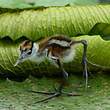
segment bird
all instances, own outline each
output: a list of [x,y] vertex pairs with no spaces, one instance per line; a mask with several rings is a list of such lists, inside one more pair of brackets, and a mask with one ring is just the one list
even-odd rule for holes
[[36,102],[42,102],[53,98],[59,96],[63,93],[62,90],[64,86],[64,81],[65,83],[68,79],[68,74],[64,68],[63,65],[64,63],[68,63],[74,60],[76,54],[75,51],[75,45],[78,44],[82,44],[83,46],[82,64],[83,70],[83,74],[85,75],[86,79],[86,88],[87,86],[88,79],[87,62],[86,58],[87,48],[87,41],[85,40],[81,40],[77,41],[72,39],[65,35],[53,35],[49,37],[46,37],[43,39],[37,42],[34,42],[30,40],[24,40],[24,41],[20,43],[19,48],[20,52],[19,57],[16,62],[14,66],[16,66],[21,63],[27,60],[29,60],[33,62],[40,63],[46,60],[47,59],[53,65],[58,68],[61,72],[61,74],[63,81],[57,89],[54,90],[56,91],[51,93],[47,92],[35,92],[38,93],[48,94],[51,96]]

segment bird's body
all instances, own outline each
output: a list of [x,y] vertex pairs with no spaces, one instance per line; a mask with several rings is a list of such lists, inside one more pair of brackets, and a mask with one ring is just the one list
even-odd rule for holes
[[[63,35],[55,35],[57,36],[52,36],[44,39],[38,42],[33,42],[29,40],[27,40],[23,41],[20,45],[20,55],[15,65],[15,66],[22,62],[24,62],[26,60],[30,60],[36,62],[37,64],[42,62],[46,60],[44,59],[47,59],[60,69],[62,77],[63,77],[64,82],[67,81],[68,77],[68,74],[63,67],[63,63],[67,63],[68,62],[73,61],[73,60],[75,56],[75,47],[74,49],[75,44],[79,44],[79,43],[83,44],[84,47],[82,61],[83,69],[83,73],[86,77],[86,88],[87,86],[87,82],[88,78],[87,69],[86,57],[87,43],[85,40],[75,41]],[[62,94],[62,89],[64,85],[64,83],[62,83],[59,87],[58,89],[55,89],[55,93],[52,93],[53,95],[43,100],[37,102],[39,102],[44,101],[50,99],[54,97],[56,97]],[[36,92],[39,93],[45,93],[43,92]]]
[[[65,63],[73,61],[75,55],[75,51],[74,46],[72,43],[72,40],[71,39],[60,35],[61,36],[54,36],[47,38],[44,39],[38,42],[34,42],[32,46],[32,44],[28,44],[31,42],[25,41],[20,45],[20,49],[21,47],[23,51],[24,50],[32,48],[32,52],[30,57],[28,57],[28,59],[39,64],[40,63],[44,61],[45,61],[45,59],[49,60],[51,63],[56,65],[53,61],[54,59],[55,61],[58,57],[62,63]],[[29,43],[26,43],[27,42]]]

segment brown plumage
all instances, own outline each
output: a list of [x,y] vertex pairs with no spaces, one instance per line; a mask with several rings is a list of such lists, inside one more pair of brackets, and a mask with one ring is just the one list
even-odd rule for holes
[[33,44],[32,43],[30,40],[27,40],[23,41],[20,45],[20,50],[24,50],[25,51],[27,49],[31,49]]
[[46,49],[48,49],[48,55],[50,52],[53,56],[62,57],[63,57],[65,51],[70,49],[71,47],[71,42],[73,41],[65,36],[61,35],[55,35],[57,36],[52,36],[48,38],[46,38],[40,41],[39,44],[39,50],[37,51],[41,52],[45,50]]

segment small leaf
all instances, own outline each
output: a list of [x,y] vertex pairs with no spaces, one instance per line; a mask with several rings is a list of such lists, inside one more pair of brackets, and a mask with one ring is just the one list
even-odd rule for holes
[[97,23],[91,30],[89,33],[91,35],[102,35],[100,36],[104,39],[109,39],[110,41],[110,24],[104,23]]

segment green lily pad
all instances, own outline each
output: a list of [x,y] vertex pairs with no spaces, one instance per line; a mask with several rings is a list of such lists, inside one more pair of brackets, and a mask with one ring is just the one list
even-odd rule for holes
[[84,6],[66,7],[59,7],[49,8],[41,10],[32,9],[28,10],[10,10],[2,9],[1,7],[0,22],[0,39],[4,38],[5,36],[9,36],[12,40],[16,40],[22,37],[22,36],[26,36],[27,38],[32,40],[34,41],[40,39],[44,37],[49,36],[56,34],[64,34],[70,36],[70,37],[75,36],[79,34],[88,34],[94,25],[98,23],[103,23],[110,24],[110,5],[97,5],[95,6]]
[[[58,69],[52,65],[47,61],[45,61],[38,65],[37,63],[34,63],[30,61],[26,61],[20,64],[16,67],[14,67],[14,65],[18,57],[19,52],[18,49],[19,46],[18,46],[20,42],[16,43],[7,41],[8,42],[1,40],[0,43],[0,73],[9,74],[7,75],[12,75],[25,76],[29,76],[27,75],[31,74],[35,76],[40,76],[44,75],[49,76],[56,75],[60,74]],[[74,37],[73,39],[79,40],[83,39],[87,40],[88,44],[88,48],[87,55],[88,60],[92,62],[100,65],[103,66],[108,69],[110,68],[110,61],[107,59],[110,59],[110,51],[109,53],[110,45],[110,41],[105,41],[99,36],[91,36],[85,35],[87,36]],[[71,63],[64,64],[65,69],[71,74],[74,74],[74,72],[82,72],[82,67],[81,63],[82,55],[82,45],[80,44],[75,47],[76,51],[76,55],[74,61],[70,62]],[[97,69],[101,69],[102,68],[98,68],[91,65],[88,65],[90,71],[97,71]]]

